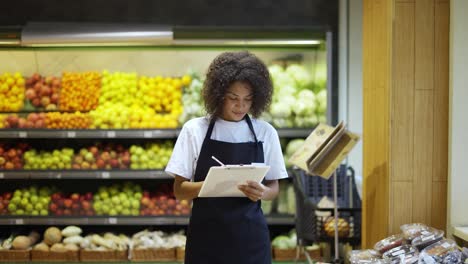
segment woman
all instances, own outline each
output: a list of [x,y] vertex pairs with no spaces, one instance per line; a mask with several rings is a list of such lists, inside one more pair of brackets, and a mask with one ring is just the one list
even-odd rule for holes
[[[174,192],[177,199],[193,199],[193,207],[188,230],[185,263],[210,264],[210,263],[261,264],[271,263],[271,254],[269,230],[261,209],[261,200],[273,200],[278,194],[278,179],[288,177],[285,167],[278,135],[275,129],[266,122],[249,118],[249,113],[254,117],[258,117],[269,106],[272,96],[272,84],[267,67],[255,56],[248,52],[226,52],[216,57],[209,67],[203,90],[203,96],[208,117],[195,118],[185,123],[178,138],[166,170],[175,177]],[[249,164],[253,162],[269,165],[270,169],[262,183],[248,182],[238,187],[247,197],[198,198],[198,194],[210,167],[220,165],[211,157],[213,156],[225,164]]]

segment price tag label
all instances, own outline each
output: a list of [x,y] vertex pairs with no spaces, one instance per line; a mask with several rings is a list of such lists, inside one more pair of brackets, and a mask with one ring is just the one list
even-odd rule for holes
[[4,173],[0,173],[0,179],[3,179],[4,177]]
[[109,179],[110,177],[110,173],[108,172],[102,172],[101,177],[104,179]]
[[145,131],[144,134],[144,138],[151,138],[153,134],[152,131]]
[[15,219],[15,224],[18,225],[23,225],[24,224],[24,220],[22,219]]
[[117,224],[117,218],[111,217],[108,219],[109,223],[110,224]]
[[399,250],[393,253],[392,252],[392,256],[397,256],[405,253],[406,252],[402,249],[403,250]]
[[107,133],[107,137],[110,138],[115,138],[116,136],[116,132],[114,131],[108,131]]
[[76,132],[74,131],[68,131],[67,133],[67,137],[70,138],[75,138],[76,136]]
[[61,179],[62,177],[61,173],[57,173],[55,176],[56,179]]
[[27,138],[28,136],[27,132],[23,131],[21,131],[18,133],[18,137],[21,138]]
[[422,239],[421,239],[423,242],[434,239],[434,235],[432,235],[428,236],[422,237]]

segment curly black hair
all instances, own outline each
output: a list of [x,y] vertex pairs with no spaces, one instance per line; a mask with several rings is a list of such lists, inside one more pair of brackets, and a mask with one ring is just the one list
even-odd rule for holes
[[273,87],[270,75],[268,69],[264,63],[253,54],[247,51],[241,51],[239,52],[226,52],[219,55],[215,58],[208,68],[202,92],[207,113],[213,117],[219,116],[222,110],[225,95],[231,84],[238,81],[248,83],[252,87],[253,97],[252,105],[249,113],[256,118],[260,116],[270,105],[272,99]]

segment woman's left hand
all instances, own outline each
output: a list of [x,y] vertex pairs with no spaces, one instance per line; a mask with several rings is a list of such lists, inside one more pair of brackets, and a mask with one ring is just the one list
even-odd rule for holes
[[238,186],[239,190],[243,192],[248,198],[254,202],[258,202],[257,201],[262,199],[265,192],[266,188],[262,183],[260,183],[253,181],[247,181],[247,183],[246,184],[242,184]]

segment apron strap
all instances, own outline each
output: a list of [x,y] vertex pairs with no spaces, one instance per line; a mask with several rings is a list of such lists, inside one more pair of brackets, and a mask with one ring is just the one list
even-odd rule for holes
[[245,117],[244,117],[247,122],[248,125],[254,137],[255,141],[255,143],[259,143],[258,142],[255,131],[254,131],[252,123],[250,118],[248,114],[246,114]]

